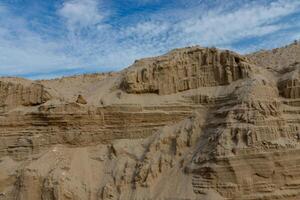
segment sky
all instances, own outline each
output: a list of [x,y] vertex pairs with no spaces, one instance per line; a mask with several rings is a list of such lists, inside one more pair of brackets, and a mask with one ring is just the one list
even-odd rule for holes
[[211,47],[226,48],[243,54],[263,49],[269,49],[286,45],[300,38],[300,0],[294,0],[0,0],[0,76],[19,76],[32,79],[45,79],[75,74],[114,71],[120,70],[132,64],[136,59],[164,54],[174,48],[197,45]]

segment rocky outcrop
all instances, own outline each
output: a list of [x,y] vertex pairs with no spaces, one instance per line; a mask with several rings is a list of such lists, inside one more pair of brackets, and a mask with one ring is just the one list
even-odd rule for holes
[[300,61],[300,43],[299,41],[295,41],[295,42],[289,45],[283,47],[270,50],[263,50],[246,55],[249,60],[257,66],[269,69],[272,72],[281,74],[289,70],[297,65],[299,65]]
[[126,92],[133,93],[147,93],[170,94],[196,88],[223,85],[227,85],[236,80],[248,77],[251,72],[251,66],[244,57],[229,51],[222,51],[212,48],[191,47],[185,49],[175,50],[168,54],[160,57],[137,61],[132,67],[125,71],[121,86]]
[[50,99],[50,95],[46,90],[43,85],[33,83],[28,85],[24,85],[19,83],[8,82],[4,81],[0,81],[0,106],[3,110],[4,107],[8,107],[10,108],[22,105],[25,106],[33,106],[42,104],[46,102],[46,101]]
[[291,72],[287,73],[280,79],[278,83],[278,87],[282,96],[286,98],[292,99],[296,99],[300,98],[300,64],[296,69]]
[[78,95],[76,102],[76,103],[83,104],[87,104],[87,102],[82,95]]

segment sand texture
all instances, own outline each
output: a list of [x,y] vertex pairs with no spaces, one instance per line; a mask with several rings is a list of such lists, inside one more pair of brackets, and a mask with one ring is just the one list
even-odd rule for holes
[[174,200],[300,200],[300,43],[294,43],[285,47],[267,51],[261,51],[246,55],[240,55],[234,52],[212,48],[192,47],[176,49],[162,56],[138,60],[131,66],[119,72],[80,75],[49,80],[34,81],[12,77],[0,78],[0,200]]

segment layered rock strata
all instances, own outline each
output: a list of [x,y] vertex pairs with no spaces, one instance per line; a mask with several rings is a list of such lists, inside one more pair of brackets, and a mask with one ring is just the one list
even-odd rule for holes
[[[196,47],[175,50],[161,57],[142,59],[120,73],[112,74],[89,75],[52,80],[33,82],[23,80],[3,79],[6,85],[20,85],[1,87],[0,94],[3,99],[0,123],[0,199],[33,200],[66,200],[151,199],[271,200],[276,199],[295,200],[300,198],[300,124],[299,65],[273,66],[272,62],[262,61],[262,57],[270,60],[277,51],[288,51],[279,49],[273,52],[243,56],[229,51]],[[299,54],[290,54],[296,56],[294,60],[298,59]],[[266,68],[263,63],[269,64]]]

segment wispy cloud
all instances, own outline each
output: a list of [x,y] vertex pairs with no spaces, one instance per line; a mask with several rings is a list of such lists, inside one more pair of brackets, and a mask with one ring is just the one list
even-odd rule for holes
[[[300,20],[300,2],[291,0],[274,0],[250,1],[242,0],[236,5],[230,1],[222,1],[218,0],[210,1],[205,0],[185,1],[175,1],[165,5],[160,1],[151,2],[143,0],[138,1],[132,10],[124,15],[121,11],[116,11],[112,4],[101,0],[67,0],[56,7],[52,12],[59,24],[46,24],[46,30],[41,32],[31,24],[30,20],[15,13],[10,7],[0,4],[0,75],[25,75],[33,78],[62,75],[73,72],[107,71],[120,69],[127,66],[136,59],[147,56],[157,55],[176,47],[199,44],[205,46],[227,47],[232,49],[249,51],[259,48],[273,47],[275,40],[277,45],[294,39],[299,35],[300,24],[296,22]],[[46,34],[58,30],[62,33],[54,37]],[[154,3],[162,6],[153,8],[146,6]],[[138,10],[138,5],[142,5],[148,11]],[[129,6],[132,0],[125,0]]]
[[[33,72],[37,70],[51,70],[57,67],[58,64],[67,64],[68,62],[63,54],[58,53],[60,48],[59,41],[49,41],[42,38],[42,36],[35,32],[30,30],[27,21],[20,17],[10,12],[5,7],[5,11],[1,13],[0,22],[1,26],[0,31],[0,66],[1,74],[11,75],[16,74],[21,74],[26,73]],[[1,9],[4,9],[3,5]]]
[[189,38],[188,43],[201,43],[207,45],[211,44],[218,45],[225,45],[247,37],[261,36],[272,33],[284,28],[285,24],[275,23],[279,18],[295,12],[299,9],[300,2],[296,1],[290,1],[288,4],[287,1],[279,1],[268,4],[270,5],[250,4],[252,5],[246,4],[244,6],[226,13],[220,8],[206,12],[206,14],[198,15],[194,17],[181,21],[176,28],[179,36],[183,38]]
[[70,29],[74,29],[78,27],[83,28],[95,25],[101,22],[101,21],[104,17],[104,13],[100,13],[99,7],[100,1],[96,0],[70,0],[65,2],[64,2],[60,9],[58,11],[59,15],[65,20],[66,20],[66,23]]

